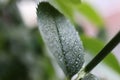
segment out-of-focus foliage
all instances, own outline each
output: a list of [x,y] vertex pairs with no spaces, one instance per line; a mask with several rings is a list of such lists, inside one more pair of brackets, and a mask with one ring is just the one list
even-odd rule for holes
[[104,25],[103,21],[101,17],[92,7],[92,6],[87,3],[83,2],[79,0],[50,0],[51,4],[52,2],[54,6],[55,3],[55,7],[59,10],[66,16],[70,19],[71,19],[72,22],[75,22],[75,18],[76,12],[82,14],[83,15],[90,21],[96,25],[98,26],[96,27],[102,27]]
[[87,3],[81,3],[81,4],[77,6],[79,12],[87,18],[90,20],[88,21],[90,21],[97,25],[97,27],[103,27],[103,21],[99,14],[91,7],[93,6],[91,6]]
[[19,12],[16,6],[16,1],[12,0],[11,2],[5,5],[0,5],[3,7],[0,7],[0,80],[58,80],[58,78],[57,78],[50,60],[46,54],[45,54],[46,52],[44,50],[44,45],[41,37],[37,28],[31,29],[28,28],[24,25],[22,20],[19,14]]
[[[84,44],[85,49],[88,51],[91,51],[89,52],[93,54],[91,55],[95,55],[93,56],[97,55],[97,54],[105,45],[103,44],[106,44],[102,41],[96,38],[91,38],[87,36],[83,35],[82,34],[81,38]],[[106,62],[106,66],[107,65],[120,74],[120,66],[117,59],[116,58],[113,54],[114,53],[110,53],[103,61],[105,64]]]

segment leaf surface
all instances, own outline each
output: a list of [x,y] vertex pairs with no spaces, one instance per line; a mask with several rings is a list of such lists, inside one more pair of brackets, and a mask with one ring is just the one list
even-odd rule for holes
[[37,11],[38,21],[39,29],[43,38],[44,41],[47,47],[50,52],[51,53],[53,54],[56,60],[65,73],[68,77],[71,77],[79,71],[83,65],[84,61],[84,59],[83,48],[82,43],[77,32],[76,31],[74,27],[64,16],[48,3],[46,2],[41,2],[38,7]]

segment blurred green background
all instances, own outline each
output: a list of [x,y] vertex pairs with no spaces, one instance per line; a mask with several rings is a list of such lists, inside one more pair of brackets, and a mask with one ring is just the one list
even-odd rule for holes
[[[64,80],[65,78],[63,73],[61,70],[48,53],[40,34],[36,23],[35,22],[36,20],[30,23],[29,18],[26,14],[28,21],[27,23],[23,17],[20,6],[22,7],[21,3],[22,4],[24,4],[27,6],[29,2],[35,6],[35,2],[31,0],[26,2],[27,3],[22,3],[22,0],[1,0],[0,3],[0,80]],[[85,34],[87,34],[84,26],[82,25],[76,24],[76,28],[80,35],[83,42],[83,44],[85,48],[85,53],[87,54],[86,58],[86,62],[85,64],[89,62],[92,58],[94,56],[103,48],[107,41],[106,36],[106,32],[105,28],[101,27],[97,29],[99,31],[94,35],[97,37],[92,37]],[[111,54],[92,72],[103,80],[120,80],[120,66],[117,59],[116,58],[113,54]],[[83,5],[82,9],[83,9],[83,13],[85,13],[87,12],[84,12],[84,7],[86,6]],[[69,13],[68,15],[65,11],[65,16],[66,14],[69,18]],[[92,14],[86,14],[88,17]],[[27,10],[24,6],[24,11],[26,10],[27,13]],[[96,23],[97,24],[99,23],[99,19]],[[36,19],[36,15],[34,16],[32,16]],[[96,18],[93,19],[93,21],[95,21],[94,19],[98,19]],[[108,76],[112,76],[110,77],[108,79]],[[71,4],[73,7],[75,6]],[[62,3],[58,4],[61,5],[61,4]],[[88,10],[90,9],[85,9]]]

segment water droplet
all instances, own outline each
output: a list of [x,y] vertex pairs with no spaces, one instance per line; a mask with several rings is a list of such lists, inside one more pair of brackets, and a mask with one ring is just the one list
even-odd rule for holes
[[77,60],[75,63],[78,64]]

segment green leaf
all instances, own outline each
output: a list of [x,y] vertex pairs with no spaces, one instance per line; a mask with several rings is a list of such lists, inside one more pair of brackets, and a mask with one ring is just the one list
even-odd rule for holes
[[[95,38],[91,38],[87,36],[83,36],[85,35],[81,36],[81,38],[84,44],[85,49],[89,51],[95,56],[104,46],[104,42],[103,42],[100,40]],[[120,66],[118,62],[118,61],[115,56],[111,53],[111,54],[108,55],[103,61],[105,64],[106,62],[106,66],[107,65],[120,74]]]
[[98,27],[102,27],[103,23],[103,21],[99,14],[91,7],[93,6],[90,6],[90,5],[86,3],[82,3],[81,5],[77,5],[78,11],[81,13],[87,18],[98,26]]
[[103,27],[104,24],[102,19],[100,15],[92,8],[93,7],[88,4],[84,2],[82,2],[79,0],[50,0],[51,4],[56,6],[53,7],[55,7],[60,11],[73,22],[75,22],[75,20],[74,16],[76,15],[75,12],[77,12],[84,15],[84,16],[98,27]]
[[[65,1],[61,0],[55,0],[53,1],[59,2],[66,3],[67,2],[69,4],[78,4],[82,1],[80,0],[63,0]],[[60,3],[60,4],[61,4],[62,3]]]
[[[77,0],[74,2],[73,0],[69,1],[70,0],[63,0],[65,1],[61,0],[51,0],[53,1],[50,0],[50,3],[55,7],[68,18],[73,22],[74,22],[73,13],[73,7],[74,9],[73,4],[76,3],[77,1],[81,2],[78,0]],[[73,2],[73,3],[72,4],[72,2]],[[67,3],[67,4],[66,5],[66,3]]]
[[46,2],[41,2],[38,7],[37,11],[38,21],[39,29],[41,33],[43,39],[46,45],[46,46],[50,52],[51,53],[53,54],[56,60],[67,76],[68,77],[70,78],[80,70],[83,65],[84,61],[84,57],[83,50],[82,42],[80,40],[79,36],[74,27],[64,16],[48,3]]

